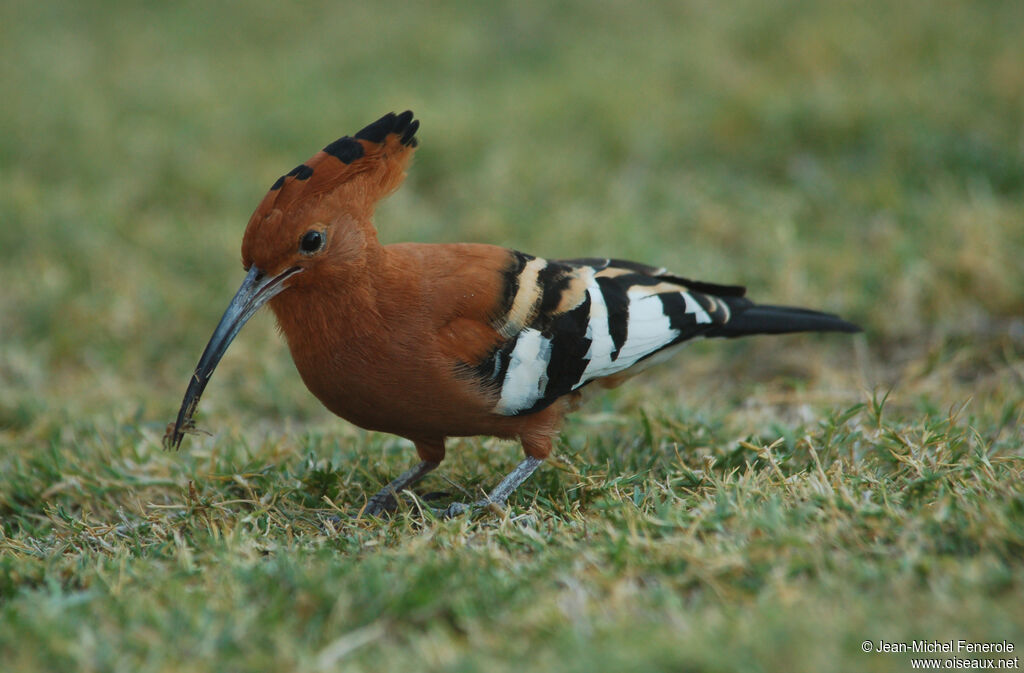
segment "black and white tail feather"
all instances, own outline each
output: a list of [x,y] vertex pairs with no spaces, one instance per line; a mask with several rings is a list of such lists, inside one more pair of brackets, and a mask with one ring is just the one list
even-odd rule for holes
[[660,359],[652,356],[674,352],[673,347],[696,337],[723,337],[800,332],[858,332],[861,328],[832,314],[799,308],[755,304],[744,297],[745,287],[698,282],[671,274],[665,269],[614,259],[580,259],[549,261],[513,251],[511,264],[506,271],[504,300],[492,323],[503,339],[482,362],[472,368],[473,374],[497,395],[494,411],[505,416],[532,413],[596,380],[614,384]]

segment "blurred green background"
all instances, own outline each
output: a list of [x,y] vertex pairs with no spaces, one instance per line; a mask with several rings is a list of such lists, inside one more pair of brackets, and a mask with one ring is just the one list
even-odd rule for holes
[[[968,403],[977,427],[1020,454],[1024,374],[1024,5],[1018,1],[555,2],[156,2],[3,0],[0,17],[0,469],[8,475],[0,494],[5,539],[52,536],[55,505],[116,517],[103,489],[67,487],[71,460],[82,483],[102,484],[104,465],[129,459],[155,467],[166,483],[138,497],[150,503],[178,499],[201,457],[162,454],[157,443],[205,342],[242,277],[238,248],[247,218],[273,180],[326,144],[393,110],[413,109],[421,121],[420,146],[405,186],[376,212],[382,241],[476,241],[502,244],[546,257],[615,256],[666,266],[687,277],[748,285],[754,299],[831,310],[866,326],[866,336],[700,344],[657,373],[596,402],[586,419],[653,408],[694,409],[723,418],[727,437],[799,422],[809,402],[815,415],[890,388],[902,422]],[[328,447],[369,441],[328,415],[303,388],[268,314],[244,329],[214,377],[200,409],[199,426],[229,433],[251,451],[269,435],[281,439],[263,465],[317,448],[286,441],[307,426],[329,435]],[[0,605],[51,575],[8,564]],[[506,447],[495,460],[493,477],[518,451]],[[380,475],[400,469],[410,457],[397,452]],[[638,419],[629,415],[623,434],[644,432]],[[51,537],[44,566],[62,553]],[[569,437],[585,437],[590,426],[581,420]],[[1020,564],[999,571],[1019,578]]]
[[[86,405],[123,405],[125,393],[145,400],[147,411],[166,416],[175,401],[143,391],[179,384],[242,275],[238,249],[247,218],[273,179],[329,142],[392,110],[413,109],[422,120],[422,146],[406,187],[378,213],[382,240],[494,242],[545,256],[614,255],[665,264],[691,277],[750,285],[755,297],[827,307],[865,323],[873,337],[909,339],[976,330],[1024,313],[1023,127],[1024,123],[1024,10],[1019,3],[759,3],[567,3],[97,3],[11,2],[3,3],[0,230],[5,396],[29,387],[46,401],[67,395]],[[276,345],[257,351],[263,362],[288,359]],[[243,342],[274,341],[266,328],[255,327]]]
[[[664,265],[692,277],[747,284],[755,298],[828,308],[865,323],[873,340],[908,341],[1005,331],[1004,320],[1024,315],[1024,129],[1024,9],[1018,2],[784,3],[560,3],[68,3],[7,1],[2,6],[0,261],[3,272],[3,419],[22,424],[55,400],[85,412],[144,404],[146,416],[172,414],[177,390],[241,277],[238,248],[247,218],[273,179],[336,137],[353,132],[386,111],[412,108],[422,120],[421,146],[406,186],[377,213],[383,241],[490,241],[544,256],[614,255]],[[258,382],[265,368],[291,367],[270,329],[250,326],[213,384],[241,373]]]

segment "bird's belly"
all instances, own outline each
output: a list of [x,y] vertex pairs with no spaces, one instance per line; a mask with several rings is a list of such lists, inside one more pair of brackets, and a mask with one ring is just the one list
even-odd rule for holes
[[438,377],[418,369],[390,367],[386,376],[379,372],[350,372],[343,376],[327,375],[323,369],[298,367],[306,386],[329,411],[364,429],[386,432],[410,438],[429,438],[455,436],[488,435],[512,437],[516,434],[510,419],[492,413],[493,401],[487,396],[474,395],[459,385],[438,385]]

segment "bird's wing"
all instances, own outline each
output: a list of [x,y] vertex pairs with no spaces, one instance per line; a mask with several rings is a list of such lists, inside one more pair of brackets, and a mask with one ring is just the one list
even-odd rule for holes
[[616,377],[661,350],[704,333],[729,321],[731,304],[746,303],[743,287],[714,285],[689,280],[652,267],[611,259],[583,259],[550,261],[515,252],[504,275],[504,293],[491,324],[499,337],[493,347],[469,368],[473,376],[494,391],[496,401],[493,411],[505,416],[535,412],[592,381]]
[[417,144],[415,134],[419,126],[410,110],[399,114],[389,113],[357,132],[354,137],[345,136],[331,143],[308,160],[281,177],[274,183],[252,216],[252,220],[261,220],[274,210],[286,215],[295,209],[319,205],[321,200],[330,199],[328,205],[342,204],[363,214],[371,214],[375,203],[396,189],[404,178],[406,169]]

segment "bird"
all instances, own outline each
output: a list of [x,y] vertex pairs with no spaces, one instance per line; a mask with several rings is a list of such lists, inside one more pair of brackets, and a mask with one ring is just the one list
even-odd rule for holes
[[179,448],[185,433],[193,431],[198,402],[215,368],[243,325],[265,304],[270,305],[304,385],[330,412],[362,428],[411,439],[419,460],[365,501],[359,516],[381,516],[398,508],[397,497],[441,465],[449,438],[483,435],[520,441],[525,456],[487,495],[471,503],[455,502],[437,513],[448,518],[485,507],[502,508],[509,497],[549,456],[566,414],[577,409],[593,386],[608,388],[671,356],[692,339],[801,332],[858,332],[860,327],[833,314],[801,308],[757,304],[745,297],[745,287],[690,280],[666,269],[613,258],[547,259],[487,243],[380,243],[373,219],[376,204],[400,186],[418,144],[419,121],[407,111],[387,114],[352,135],[339,138],[274,182],[248,221],[240,248],[245,277],[208,342],[189,382],[178,416],[163,438],[166,448]]

